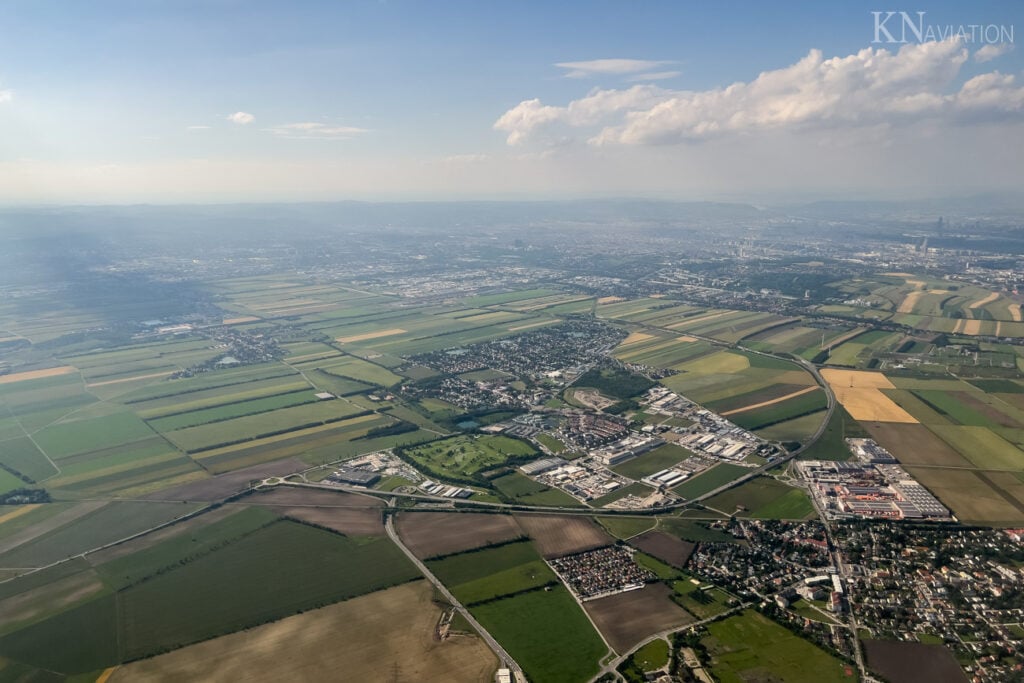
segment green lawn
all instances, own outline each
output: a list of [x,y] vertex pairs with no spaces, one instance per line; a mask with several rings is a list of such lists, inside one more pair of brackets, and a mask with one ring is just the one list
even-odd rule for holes
[[648,530],[654,527],[656,520],[652,517],[637,518],[612,516],[614,517],[601,517],[597,518],[598,523],[602,526],[614,536],[621,539],[629,538]]
[[828,653],[753,610],[747,610],[741,614],[707,625],[709,634],[703,641],[711,656],[711,671],[720,683],[747,683],[753,680],[778,680],[790,683],[839,683],[856,680],[856,674],[845,675],[845,664]]
[[669,655],[669,649],[668,642],[662,639],[656,639],[638,649],[632,656],[633,661],[644,671],[656,671],[662,668],[668,663]]
[[692,499],[711,491],[738,478],[742,475],[750,472],[750,469],[726,463],[720,463],[675,487],[673,491],[685,499]]
[[535,449],[525,442],[502,436],[489,436],[461,435],[406,449],[406,455],[417,463],[422,465],[428,470],[448,475],[466,477],[503,464],[511,458],[536,454]]

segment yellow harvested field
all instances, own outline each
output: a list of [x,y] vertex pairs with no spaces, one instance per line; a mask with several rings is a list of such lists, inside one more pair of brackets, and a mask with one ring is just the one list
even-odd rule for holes
[[95,683],[107,683],[112,675],[117,669],[119,667],[115,666],[104,670],[96,680]]
[[77,372],[77,369],[71,366],[63,366],[59,367],[51,368],[41,370],[29,371],[5,375],[0,376],[0,384],[5,384],[69,374]]
[[772,405],[816,390],[818,386],[809,386],[799,390],[772,400],[762,402],[725,412],[721,413],[722,417],[740,413]]
[[897,313],[912,313],[919,299],[927,293],[922,290],[917,290],[909,293],[901,303],[897,310]]
[[[971,303],[968,306],[969,309],[975,309],[980,308],[994,301],[999,298],[999,294],[992,291],[988,296],[984,298]],[[944,293],[942,290],[938,293]]]
[[390,329],[339,338],[335,340],[342,343],[356,342],[380,338],[405,333],[407,330],[400,328],[394,328]]
[[41,506],[38,504],[28,504],[17,508],[12,511],[2,515],[0,515],[0,524],[12,520],[25,514]]
[[508,330],[511,331],[517,331],[550,324],[552,320],[542,320],[527,324],[509,327]]
[[891,389],[895,387],[885,375],[879,372],[827,368],[821,370],[821,374],[834,389],[838,387],[851,387],[861,389],[865,388],[880,389]]
[[677,341],[686,342],[690,343],[699,341],[697,338],[687,335],[676,337]]
[[452,635],[441,641],[434,636],[441,611],[432,602],[433,589],[427,581],[416,581],[187,647],[162,655],[120,666],[107,682],[189,680],[218,681],[305,681],[328,680],[365,681],[457,681],[476,682],[493,680],[498,661],[478,636]]
[[838,401],[854,419],[874,422],[919,423],[916,419],[884,394],[880,389],[890,389],[895,387],[883,374],[875,372],[833,369],[825,369],[820,372],[833,390]]
[[1020,322],[1024,321],[1024,317],[1022,315],[1021,304],[1010,304],[1008,307],[1012,320],[1016,322]]
[[953,331],[954,334],[979,335],[980,332],[982,320],[966,319],[962,319],[958,321],[956,326]]
[[607,297],[602,297],[597,300],[597,304],[606,304],[620,302],[626,300],[622,297],[614,296],[605,296]]
[[626,346],[648,340],[654,338],[654,335],[638,332],[632,332],[629,336],[620,343],[620,346]]
[[228,318],[223,320],[222,323],[224,325],[232,325],[258,321],[262,319],[255,316],[241,316],[243,317]]
[[678,327],[687,327],[699,324],[727,315],[735,313],[735,311],[721,311],[717,312],[704,314],[688,318],[680,322],[666,326],[671,329],[674,329]]
[[145,379],[151,379],[171,375],[172,371],[166,371],[164,372],[154,373],[112,380],[90,383],[86,386],[89,388],[109,385],[128,382],[132,382]]

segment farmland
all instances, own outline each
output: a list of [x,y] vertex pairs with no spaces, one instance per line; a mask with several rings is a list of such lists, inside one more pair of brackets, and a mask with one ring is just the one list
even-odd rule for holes
[[455,596],[465,605],[471,606],[490,601],[503,596],[513,595],[550,584],[554,584],[557,580],[554,574],[543,561],[530,542],[521,541],[490,548],[452,555],[428,562],[431,572],[450,588]]
[[671,628],[681,627],[694,621],[694,617],[670,599],[671,590],[662,583],[654,583],[637,590],[589,601],[583,605],[612,647],[619,653],[627,651],[651,634]]
[[521,528],[529,535],[544,558],[548,559],[608,545],[614,540],[591,519],[578,516],[569,516],[563,517],[544,515],[522,514],[515,517]]
[[522,667],[532,681],[563,681],[567,683],[587,681],[598,671],[598,661],[608,650],[582,610],[564,587],[559,586],[549,590],[535,590],[473,607],[472,613],[488,631],[497,638]]
[[814,509],[807,495],[800,489],[794,488],[770,478],[760,477],[721,493],[707,500],[706,504],[710,507],[729,514],[739,510],[741,516],[761,518],[803,519],[814,515]]
[[[342,669],[354,680],[372,680],[381,675],[380,661],[389,661],[389,671],[397,671],[400,676],[424,680],[440,679],[471,683],[489,678],[497,665],[494,657],[483,643],[476,638],[456,637],[439,642],[433,636],[440,610],[432,602],[432,590],[426,582],[420,581],[390,588],[241,632],[221,637],[118,668],[110,679],[111,683],[176,679],[243,680],[273,681],[296,677],[308,680],[330,678]],[[216,671],[211,671],[212,662],[216,662]]]
[[398,516],[397,526],[404,543],[420,558],[432,558],[466,551],[482,546],[510,541],[525,535],[511,515],[457,513],[421,512],[409,511]]

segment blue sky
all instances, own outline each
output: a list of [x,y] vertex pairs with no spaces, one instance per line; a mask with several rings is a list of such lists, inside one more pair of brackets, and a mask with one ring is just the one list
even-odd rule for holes
[[134,0],[130,2],[10,0],[0,7],[0,202],[158,202],[281,199],[414,199],[645,196],[685,199],[789,200],[795,198],[942,195],[1017,188],[1023,168],[1010,150],[1022,148],[1024,56],[1018,46],[984,40],[938,47],[874,44],[872,10],[926,11],[926,25],[996,25],[1024,32],[1024,6],[1017,2],[892,4],[867,3],[491,2],[269,2]]

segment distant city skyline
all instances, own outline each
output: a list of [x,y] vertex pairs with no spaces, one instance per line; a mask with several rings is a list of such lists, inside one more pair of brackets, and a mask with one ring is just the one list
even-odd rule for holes
[[0,44],[0,204],[233,202],[238,201],[536,199],[611,197],[769,202],[839,199],[923,198],[1019,191],[1024,171],[1024,57],[1015,42],[1024,26],[1024,5],[1007,2],[935,2],[906,6],[859,2],[820,4],[629,2],[514,3],[308,2],[293,4],[223,0],[163,2],[6,2],[0,9],[5,35]]

